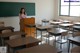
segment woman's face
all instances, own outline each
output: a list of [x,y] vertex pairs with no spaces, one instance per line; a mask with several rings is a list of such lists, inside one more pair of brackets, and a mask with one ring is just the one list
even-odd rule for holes
[[22,13],[26,12],[24,11],[26,10],[22,9]]

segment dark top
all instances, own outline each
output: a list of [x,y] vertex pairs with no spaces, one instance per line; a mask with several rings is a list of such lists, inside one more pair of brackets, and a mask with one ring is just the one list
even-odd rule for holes
[[72,37],[67,39],[76,43],[75,44],[79,43],[78,44],[80,47],[80,36],[76,36],[78,37]]
[[15,53],[28,53],[26,52],[31,53],[57,53],[57,49],[55,47],[45,44],[41,45],[39,45],[34,47],[22,49],[23,50],[19,50]]
[[8,40],[5,42],[11,47],[16,47],[26,45],[38,42],[39,42],[41,41],[32,37],[26,37],[24,38],[20,38],[16,39]]
[[80,31],[80,26],[73,26],[73,29],[78,30]]
[[68,31],[60,28],[52,28],[47,30],[49,33],[50,34],[55,36],[56,35],[61,35],[61,33],[66,32]]
[[17,31],[13,32],[12,32],[0,34],[0,37],[4,37],[5,38],[15,35],[24,35],[22,36],[27,35],[23,32]]

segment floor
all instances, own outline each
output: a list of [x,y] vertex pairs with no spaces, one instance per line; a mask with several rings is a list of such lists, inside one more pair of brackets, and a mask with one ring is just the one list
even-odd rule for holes
[[[58,43],[55,44],[55,37],[53,36],[51,37],[49,39],[50,39],[49,45],[53,46],[57,46],[55,47],[60,51],[62,51],[62,53],[68,53],[68,42],[67,42],[64,44],[62,44],[62,49],[60,49],[60,44]],[[47,37],[43,37],[42,40],[42,44],[46,44],[46,39],[47,39],[49,38],[45,38]],[[72,34],[70,33],[67,35],[70,37],[72,37]],[[37,39],[41,39],[40,35],[38,35],[37,38]],[[57,37],[58,40],[60,37]],[[40,33],[39,31],[38,34],[41,34]],[[72,49],[72,45],[71,43],[71,47]],[[43,35],[45,34],[44,32]],[[40,42],[39,44],[41,44]],[[47,44],[48,44],[48,43],[47,42]],[[74,46],[75,48],[75,45]]]

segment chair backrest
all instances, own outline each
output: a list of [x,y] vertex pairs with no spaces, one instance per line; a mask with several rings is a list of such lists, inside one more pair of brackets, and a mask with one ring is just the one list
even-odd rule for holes
[[0,22],[0,27],[4,27],[4,22]]
[[9,29],[5,29],[7,30],[3,30],[2,33],[6,33],[13,32]]
[[[9,37],[10,41],[12,39],[20,38],[22,36],[20,35],[14,35]],[[5,30],[3,30],[2,33],[8,33],[13,32],[9,29]]]
[[64,32],[60,35],[65,36],[69,35],[68,34],[68,32]]
[[11,35],[9,39],[11,40],[14,39],[21,38],[21,35],[13,35],[12,37]]
[[73,33],[73,35],[74,37],[79,36],[80,36],[80,31],[77,31]]

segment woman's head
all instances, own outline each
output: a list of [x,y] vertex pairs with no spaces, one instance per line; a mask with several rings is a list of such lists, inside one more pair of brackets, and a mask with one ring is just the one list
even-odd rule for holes
[[26,9],[22,8],[21,7],[20,14],[25,14],[25,10]]

